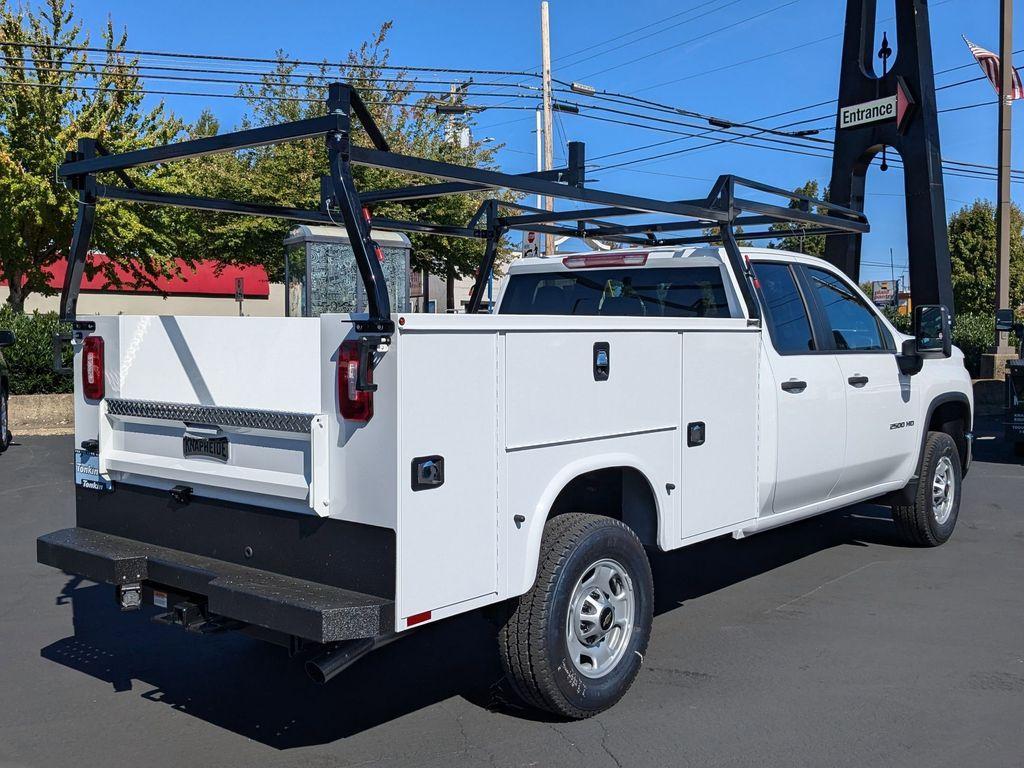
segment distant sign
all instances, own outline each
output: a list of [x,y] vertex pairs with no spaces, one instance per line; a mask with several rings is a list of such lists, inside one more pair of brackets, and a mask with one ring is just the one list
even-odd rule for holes
[[409,275],[410,293],[410,297],[418,298],[423,296],[423,273],[419,270],[411,270]]
[[539,256],[539,239],[536,232],[525,232],[523,239],[523,257],[534,257]]
[[872,300],[878,306],[890,306],[895,304],[898,296],[898,281],[872,281]]
[[245,297],[244,288],[244,277],[236,277],[234,282],[235,288],[235,300],[239,302],[243,301]]

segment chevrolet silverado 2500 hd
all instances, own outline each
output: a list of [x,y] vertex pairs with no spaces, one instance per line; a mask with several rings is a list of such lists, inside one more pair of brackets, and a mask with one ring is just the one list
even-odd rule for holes
[[[962,479],[971,459],[973,397],[961,353],[950,346],[949,313],[941,306],[918,306],[913,337],[900,334],[845,275],[816,257],[736,245],[733,222],[784,220],[854,232],[867,231],[860,214],[825,203],[822,215],[737,197],[737,185],[794,197],[782,191],[725,176],[707,200],[679,203],[618,196],[532,175],[489,174],[345,145],[347,111],[324,128],[333,173],[325,185],[326,215],[345,221],[366,285],[369,314],[292,318],[76,316],[73,284],[64,296],[74,326],[76,526],[39,537],[39,561],[116,587],[122,608],[157,604],[165,621],[200,630],[237,628],[309,655],[308,670],[326,681],[365,653],[417,627],[484,606],[501,606],[499,649],[510,686],[527,704],[569,717],[586,717],[609,707],[627,691],[642,663],[652,628],[653,584],[645,547],[670,551],[717,535],[745,536],[871,498],[891,504],[897,529],[910,544],[933,546],[947,541],[957,523]],[[368,227],[434,226],[381,220],[357,206],[398,192],[356,195],[345,162],[397,166],[448,180],[423,195],[502,186],[574,197],[602,207],[573,213],[625,249],[524,259],[509,267],[495,314],[390,314]],[[173,158],[174,144],[131,157],[91,153],[88,145],[61,171],[82,194],[254,214],[252,206],[100,186],[92,174]],[[721,246],[636,243],[631,233],[670,225],[611,225],[605,219],[640,212],[674,215],[719,228]],[[502,232],[571,218],[519,205],[512,216],[485,201],[483,217],[457,236],[487,237],[487,260]],[[71,257],[85,259],[92,210],[84,205]],[[218,136],[219,144],[186,142],[178,157],[235,146]],[[322,221],[321,212],[267,209],[258,213]],[[283,139],[243,132],[237,146]],[[486,260],[473,295],[476,302],[490,265]],[[313,133],[305,124],[288,135]]]

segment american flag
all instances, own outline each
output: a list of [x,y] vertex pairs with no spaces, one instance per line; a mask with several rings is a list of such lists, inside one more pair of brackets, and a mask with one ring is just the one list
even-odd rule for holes
[[[1000,91],[1000,57],[990,51],[974,44],[965,37],[962,37],[998,95]],[[1024,98],[1024,85],[1018,72],[1014,68],[1012,80],[1013,84],[1012,91],[1012,99],[1018,99]]]

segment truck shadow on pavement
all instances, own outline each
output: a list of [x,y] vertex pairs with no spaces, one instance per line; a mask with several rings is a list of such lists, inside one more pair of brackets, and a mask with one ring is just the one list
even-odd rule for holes
[[[322,687],[305,677],[300,659],[288,660],[284,650],[236,633],[200,636],[147,621],[152,609],[123,615],[114,603],[113,588],[71,577],[56,602],[72,605],[74,634],[41,649],[42,657],[109,683],[115,692],[138,695],[150,702],[160,703],[276,749],[322,744],[345,738],[458,695],[476,704],[532,719],[538,715],[509,707],[497,696],[501,671],[496,651],[493,626],[479,611],[437,623],[369,656]],[[887,508],[860,505],[739,541],[721,537],[669,553],[652,553],[657,614],[680,609],[686,602],[824,550],[840,546],[899,546]]]

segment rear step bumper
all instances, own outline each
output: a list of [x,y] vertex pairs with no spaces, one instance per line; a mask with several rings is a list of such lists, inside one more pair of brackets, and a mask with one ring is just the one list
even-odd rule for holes
[[211,613],[320,643],[375,637],[394,631],[394,606],[391,600],[319,583],[116,536],[76,526],[40,536],[37,541],[37,562],[96,581],[117,585],[146,582],[205,597]]

